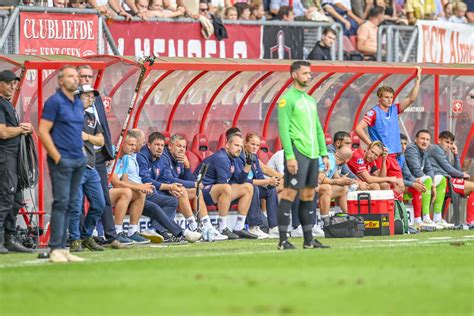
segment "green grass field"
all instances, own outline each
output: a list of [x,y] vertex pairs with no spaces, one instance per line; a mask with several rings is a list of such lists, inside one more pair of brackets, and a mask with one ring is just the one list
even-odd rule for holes
[[[474,231],[451,231],[402,236],[354,239],[329,239],[325,241],[332,249],[302,250],[278,252],[275,240],[221,242],[163,246],[146,246],[123,250],[108,250],[102,253],[85,252],[82,256],[90,260],[77,264],[50,264],[31,255],[6,255],[0,257],[0,315],[318,315],[474,315]],[[301,248],[302,239],[293,239],[294,244]]]

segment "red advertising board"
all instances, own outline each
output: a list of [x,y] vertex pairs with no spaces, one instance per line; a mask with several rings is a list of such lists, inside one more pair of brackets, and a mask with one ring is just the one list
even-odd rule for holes
[[97,54],[98,38],[98,16],[93,14],[63,14],[55,13],[21,12],[20,17],[20,54],[39,55],[51,55],[58,54],[78,56],[80,57]]
[[229,38],[219,41],[213,36],[207,40],[202,36],[200,23],[138,22],[111,21],[108,26],[121,54],[135,56],[147,56],[152,55],[166,57],[201,57],[224,58],[261,58],[261,38],[262,30],[261,26],[255,25],[225,25]]

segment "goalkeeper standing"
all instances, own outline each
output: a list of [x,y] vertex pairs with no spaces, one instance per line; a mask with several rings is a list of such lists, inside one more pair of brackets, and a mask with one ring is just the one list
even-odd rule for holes
[[328,168],[327,150],[325,143],[325,137],[319,119],[315,100],[304,91],[311,79],[310,63],[305,61],[297,61],[292,63],[290,72],[294,81],[293,86],[280,100],[278,106],[278,123],[280,137],[284,148],[285,168],[284,189],[281,194],[281,199],[278,209],[278,221],[280,240],[278,250],[296,249],[287,239],[287,232],[290,219],[291,207],[298,193],[300,201],[298,215],[302,226],[304,238],[303,248],[330,248],[313,239],[312,230],[312,219],[314,211],[313,202],[316,189],[318,185],[319,157],[322,156],[327,171]]

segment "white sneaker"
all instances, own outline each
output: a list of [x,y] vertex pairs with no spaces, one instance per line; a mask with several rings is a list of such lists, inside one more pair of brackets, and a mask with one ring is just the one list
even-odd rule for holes
[[325,234],[323,230],[320,226],[316,224],[316,225],[313,226],[312,232],[314,237],[318,237],[323,238],[325,237]]
[[212,227],[213,235],[214,233],[213,238],[215,241],[219,241],[228,240],[228,236],[221,234],[217,229],[213,228]]
[[49,255],[49,262],[56,263],[67,263],[68,261],[67,259],[62,252],[61,249],[56,249],[52,251],[51,252]]
[[227,240],[228,238],[228,236],[221,234],[218,230],[213,227],[208,227],[210,228],[203,228],[202,231],[202,239],[205,241],[211,242],[214,241],[220,241]]
[[193,231],[186,229],[184,233],[184,236],[187,241],[191,243],[193,243],[201,239],[202,236],[201,233],[194,231]]
[[277,226],[269,229],[269,234],[268,232],[269,239],[278,239],[279,237],[279,230]]
[[438,229],[443,229],[443,227],[434,223],[430,218],[426,218],[425,220],[424,218],[420,226],[423,227],[428,227]]
[[253,234],[258,236],[258,239],[267,239],[269,238],[268,234],[267,234],[261,230],[259,226],[253,226],[255,227],[250,227],[249,232]]
[[437,225],[441,226],[445,229],[452,229],[456,226],[454,224],[450,223],[449,223],[445,220],[443,219],[441,219],[434,222]]
[[61,251],[63,255],[67,260],[69,262],[82,262],[86,260],[86,259],[79,257],[70,253],[69,250],[65,249],[61,249],[60,251]]
[[141,235],[152,242],[153,243],[163,243],[164,241],[164,237],[157,233],[156,231],[152,230],[146,230],[141,232]]
[[290,236],[293,237],[302,237],[304,236],[303,233],[301,225],[297,227],[292,229],[290,232]]

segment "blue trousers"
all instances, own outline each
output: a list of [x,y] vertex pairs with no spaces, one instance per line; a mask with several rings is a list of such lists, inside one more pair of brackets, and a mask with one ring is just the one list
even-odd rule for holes
[[176,210],[178,206],[178,199],[172,196],[159,192],[155,192],[147,196],[144,209],[143,214],[151,219],[152,223],[152,227],[156,229],[159,232],[163,232],[168,231],[177,237],[182,231],[181,227],[175,223],[174,219],[176,215]]
[[267,212],[268,224],[269,228],[272,228],[277,226],[277,218],[278,200],[278,196],[276,188],[272,188],[268,189],[269,188],[259,186],[258,189],[260,197],[260,199],[265,199],[266,201]]
[[48,163],[52,185],[53,197],[53,201],[51,213],[50,229],[51,233],[49,243],[51,250],[66,248],[67,236],[68,238],[67,230],[69,223],[69,218],[77,200],[80,185],[87,161],[86,157],[76,159],[62,158],[57,166],[48,156]]
[[[69,236],[70,240],[77,240],[81,238],[86,238],[91,237],[95,226],[102,214],[105,207],[105,200],[103,190],[102,192],[101,180],[96,169],[86,168],[84,172],[74,208],[71,213],[69,227]],[[81,226],[81,216],[83,213],[83,209],[84,193],[87,198],[90,206],[87,215],[83,218],[83,223]]]

